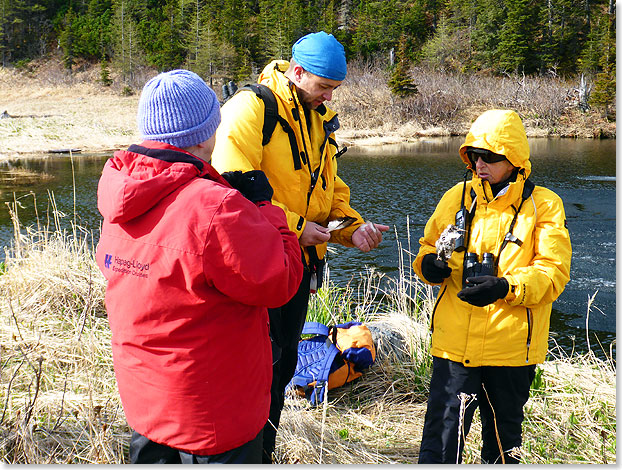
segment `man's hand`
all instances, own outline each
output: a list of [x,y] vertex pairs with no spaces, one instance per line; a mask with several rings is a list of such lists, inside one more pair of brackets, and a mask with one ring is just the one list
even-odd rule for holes
[[307,221],[299,240],[300,246],[312,246],[320,244],[326,242],[330,239],[330,234],[327,228],[313,222]]
[[363,252],[368,252],[378,246],[382,240],[382,232],[389,231],[389,226],[379,224],[375,224],[371,222],[367,222],[360,226],[352,235],[352,242],[357,248]]

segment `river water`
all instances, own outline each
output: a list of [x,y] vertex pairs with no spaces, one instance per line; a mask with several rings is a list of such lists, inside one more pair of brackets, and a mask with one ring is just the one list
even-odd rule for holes
[[[588,309],[588,297],[596,295],[590,312],[587,332],[593,349],[598,353],[598,341],[608,350],[616,335],[616,141],[608,140],[531,139],[532,181],[556,192],[564,201],[573,250],[570,282],[553,307],[550,335],[567,351],[585,352],[586,346],[586,320]],[[410,237],[411,250],[416,253],[425,224],[443,193],[463,177],[464,167],[457,154],[462,137],[424,140],[413,144],[380,147],[376,149],[351,148],[339,161],[339,174],[350,187],[352,205],[367,219],[392,226],[379,248],[369,253],[361,253],[354,249],[335,246],[335,251],[329,254],[330,280],[341,285],[359,279],[366,266],[374,267],[390,276],[397,276],[399,262],[398,241],[405,247]],[[66,214],[65,221],[72,222],[74,215],[74,174],[76,187],[75,212],[78,224],[91,229],[97,239],[101,218],[96,207],[97,181],[107,155],[77,155],[72,156],[47,156],[0,164],[0,198],[6,203],[18,199],[20,219],[23,225],[34,224],[34,199],[42,221],[50,200],[49,192],[53,193],[58,209]],[[5,246],[10,245],[13,234],[7,207],[3,203],[0,208],[0,243]],[[15,179],[6,174],[17,169],[47,174],[48,178],[43,179],[23,173]]]

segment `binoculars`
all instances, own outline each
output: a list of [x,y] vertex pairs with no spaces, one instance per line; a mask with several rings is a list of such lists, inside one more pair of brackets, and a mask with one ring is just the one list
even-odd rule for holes
[[477,253],[469,252],[465,254],[463,269],[463,288],[467,287],[466,279],[470,277],[476,277],[490,275],[495,277],[494,255],[491,253],[484,253],[482,257],[482,262],[479,262]]
[[225,102],[235,94],[238,89],[238,88],[234,81],[230,81],[227,83],[222,85],[222,93],[223,103]]

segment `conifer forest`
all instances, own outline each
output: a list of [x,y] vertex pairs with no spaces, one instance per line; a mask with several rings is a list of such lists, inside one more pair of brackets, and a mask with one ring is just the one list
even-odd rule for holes
[[305,33],[321,30],[334,34],[345,46],[348,60],[382,58],[387,64],[424,63],[438,69],[459,72],[516,73],[564,76],[590,75],[615,84],[615,1],[607,0],[0,0],[0,58],[2,67],[19,66],[52,53],[60,54],[68,70],[78,61],[98,62],[116,71],[129,81],[136,70],[146,66],[162,71],[180,67],[191,69],[213,82],[248,77],[257,73],[272,58],[289,59],[292,44]]

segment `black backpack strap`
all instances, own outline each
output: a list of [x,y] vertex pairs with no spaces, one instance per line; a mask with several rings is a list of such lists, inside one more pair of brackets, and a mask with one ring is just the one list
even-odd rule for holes
[[262,140],[262,145],[266,145],[270,140],[276,126],[278,115],[278,106],[273,93],[267,86],[260,84],[247,84],[241,90],[248,89],[252,90],[259,98],[263,100],[265,108],[264,115],[264,122],[262,132],[263,137]]
[[247,84],[239,90],[249,89],[254,92],[264,103],[264,122],[262,130],[262,145],[264,146],[268,144],[275,129],[277,121],[281,126],[288,136],[293,157],[295,170],[301,169],[301,158],[294,130],[292,129],[287,120],[280,116],[278,112],[278,105],[274,94],[270,88],[262,84]]

